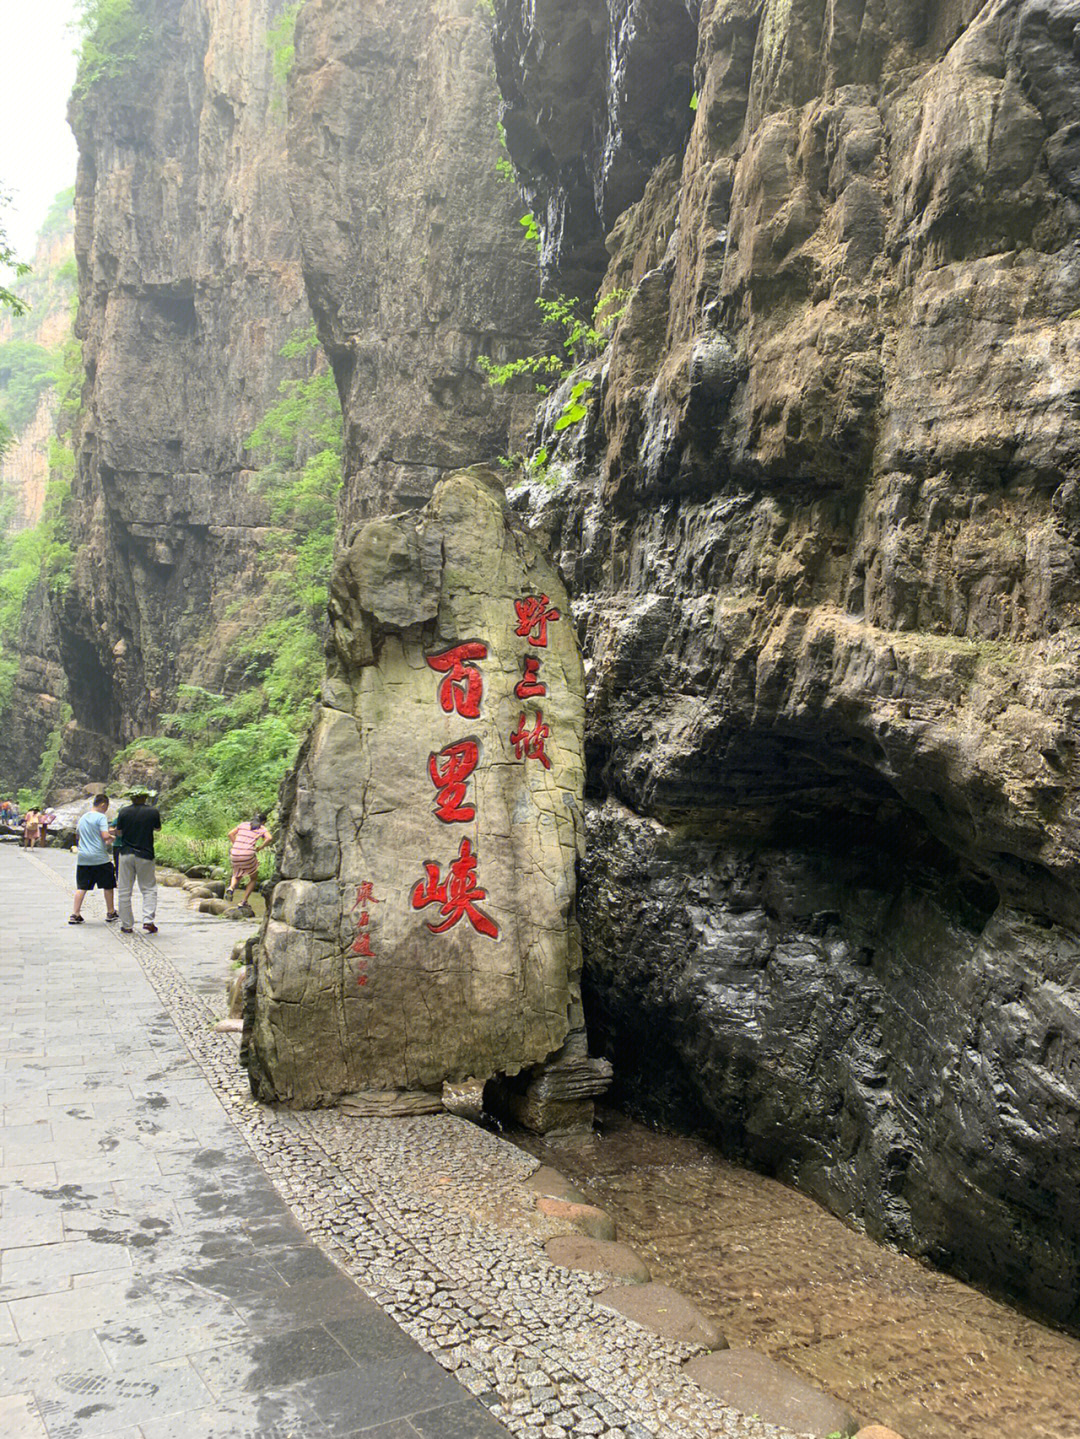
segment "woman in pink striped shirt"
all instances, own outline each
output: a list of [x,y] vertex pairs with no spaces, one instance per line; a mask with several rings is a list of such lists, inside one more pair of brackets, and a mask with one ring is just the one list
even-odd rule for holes
[[259,864],[258,855],[262,849],[273,843],[273,836],[265,826],[266,815],[258,812],[251,821],[239,824],[228,835],[231,846],[230,857],[232,872],[229,885],[225,892],[225,899],[232,899],[241,879],[247,879],[247,886],[240,907],[246,907],[257,881]]

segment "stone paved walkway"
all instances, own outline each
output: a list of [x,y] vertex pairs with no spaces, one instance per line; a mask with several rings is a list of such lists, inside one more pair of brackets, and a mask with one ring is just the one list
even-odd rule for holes
[[[212,1436],[340,1436],[361,1432],[373,1439],[496,1439],[507,1431],[307,1238],[239,1135],[139,964],[143,941],[127,941],[103,924],[99,897],[87,904],[88,922],[78,929],[65,925],[73,859],[48,851],[39,859],[4,845],[0,850],[0,1146],[0,1435],[17,1436],[208,1439]],[[220,991],[226,935],[217,923],[212,946],[193,915],[191,925],[164,935],[164,948],[191,947],[194,966],[214,953]]]
[[523,1183],[538,1162],[501,1139],[450,1114],[402,1120],[344,1118],[335,1111],[292,1113],[256,1105],[237,1063],[236,1040],[211,1030],[223,1007],[228,951],[240,928],[193,913],[179,892],[162,890],[157,936],[123,936],[104,924],[98,896],[86,905],[87,925],[67,927],[73,857],[53,850],[34,856],[0,845],[0,1041],[3,1051],[0,1265],[0,1434],[72,1439],[82,1436],[285,1439],[363,1433],[374,1439],[569,1439],[786,1439],[780,1430],[726,1408],[680,1373],[697,1347],[661,1339],[594,1302],[608,1280],[554,1267],[541,1246],[559,1227],[539,1213]]

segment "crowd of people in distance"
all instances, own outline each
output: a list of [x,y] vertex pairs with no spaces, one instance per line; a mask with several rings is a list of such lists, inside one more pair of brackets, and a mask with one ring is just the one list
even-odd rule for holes
[[20,813],[16,803],[4,799],[0,804],[0,827],[10,833],[18,833],[23,847],[28,848],[44,847],[47,842],[50,829],[54,829],[59,818],[52,809],[41,810],[31,805],[24,814]]

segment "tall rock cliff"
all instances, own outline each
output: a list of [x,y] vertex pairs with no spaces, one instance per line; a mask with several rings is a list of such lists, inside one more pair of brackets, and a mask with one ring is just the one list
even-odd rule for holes
[[502,360],[536,335],[537,256],[518,225],[523,203],[500,171],[499,106],[490,41],[490,20],[476,0],[307,0],[299,16],[289,104],[290,188],[301,237],[305,278],[322,340],[333,363],[345,409],[345,520],[425,503],[439,477],[476,460],[503,455],[519,441],[532,411],[525,399],[496,395],[474,365],[480,352]]
[[182,681],[217,689],[235,681],[225,650],[236,621],[228,607],[259,590],[256,560],[270,515],[251,492],[246,439],[292,370],[279,356],[284,341],[310,323],[285,179],[284,97],[275,90],[267,29],[283,7],[275,0],[137,0],[144,35],[119,76],[91,85],[70,107],[80,151],[76,204],[80,294],[78,328],[87,370],[71,525],[78,548],[73,580],[57,607],[57,622],[78,730],[73,739],[85,766],[102,774],[119,744],[151,729]]
[[[563,482],[532,505],[576,594],[589,671],[590,846],[581,891],[593,1024],[629,1094],[649,1112],[704,1120],[725,1143],[884,1236],[1075,1320],[1080,1262],[1080,1019],[1076,990],[1080,815],[1076,718],[1080,701],[1080,129],[1080,10],[1073,0],[710,0],[594,0],[571,9],[596,51],[587,80],[577,70],[585,43],[558,44],[568,7],[546,0],[528,7],[498,3],[497,42],[511,152],[536,196],[548,266],[585,276],[607,229],[605,289],[634,286],[633,298],[601,366],[589,417],[560,441],[549,404],[539,425]],[[644,104],[658,36],[681,36],[687,11],[697,20],[696,54],[679,113]],[[617,219],[607,201],[618,154],[656,160]],[[568,159],[567,127],[590,114],[584,156]],[[679,77],[686,55],[680,38],[668,66]]]
[[[535,327],[536,268],[517,224],[521,201],[496,171],[498,105],[488,31],[471,0],[362,5],[311,0],[300,10],[288,107],[279,49],[287,43],[280,0],[136,1],[144,35],[119,77],[89,86],[70,111],[80,147],[76,241],[80,270],[79,326],[87,373],[74,491],[75,573],[56,615],[76,718],[68,749],[102,773],[118,744],[151,730],[184,682],[227,691],[242,681],[228,646],[237,629],[236,602],[259,593],[258,557],[271,515],[251,489],[253,459],[244,442],[294,370],[280,358],[281,345],[315,316],[347,407],[345,517],[425,500],[439,476],[477,456],[505,453],[515,421],[515,402],[495,396],[474,368],[476,351],[507,352]],[[529,409],[517,401],[517,431],[524,432]]]
[[49,602],[47,576],[54,535],[53,515],[60,500],[55,488],[50,492],[50,470],[56,459],[57,427],[70,417],[59,418],[72,360],[71,331],[74,290],[73,225],[70,191],[58,196],[39,233],[30,276],[16,286],[18,297],[29,308],[25,314],[0,313],[0,424],[9,431],[6,447],[0,432],[0,650],[0,768],[8,798],[14,798],[19,788],[35,786],[56,768],[52,749],[67,718],[66,679],[61,665]]

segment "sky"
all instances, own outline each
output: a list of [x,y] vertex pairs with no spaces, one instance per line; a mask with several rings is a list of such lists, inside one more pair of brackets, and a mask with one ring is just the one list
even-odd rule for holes
[[66,121],[66,102],[75,78],[74,36],[68,27],[75,11],[75,0],[0,0],[0,32],[4,39],[0,55],[0,188],[12,193],[12,203],[0,217],[12,247],[22,260],[32,258],[35,236],[56,194],[75,183],[77,154],[74,139]]

